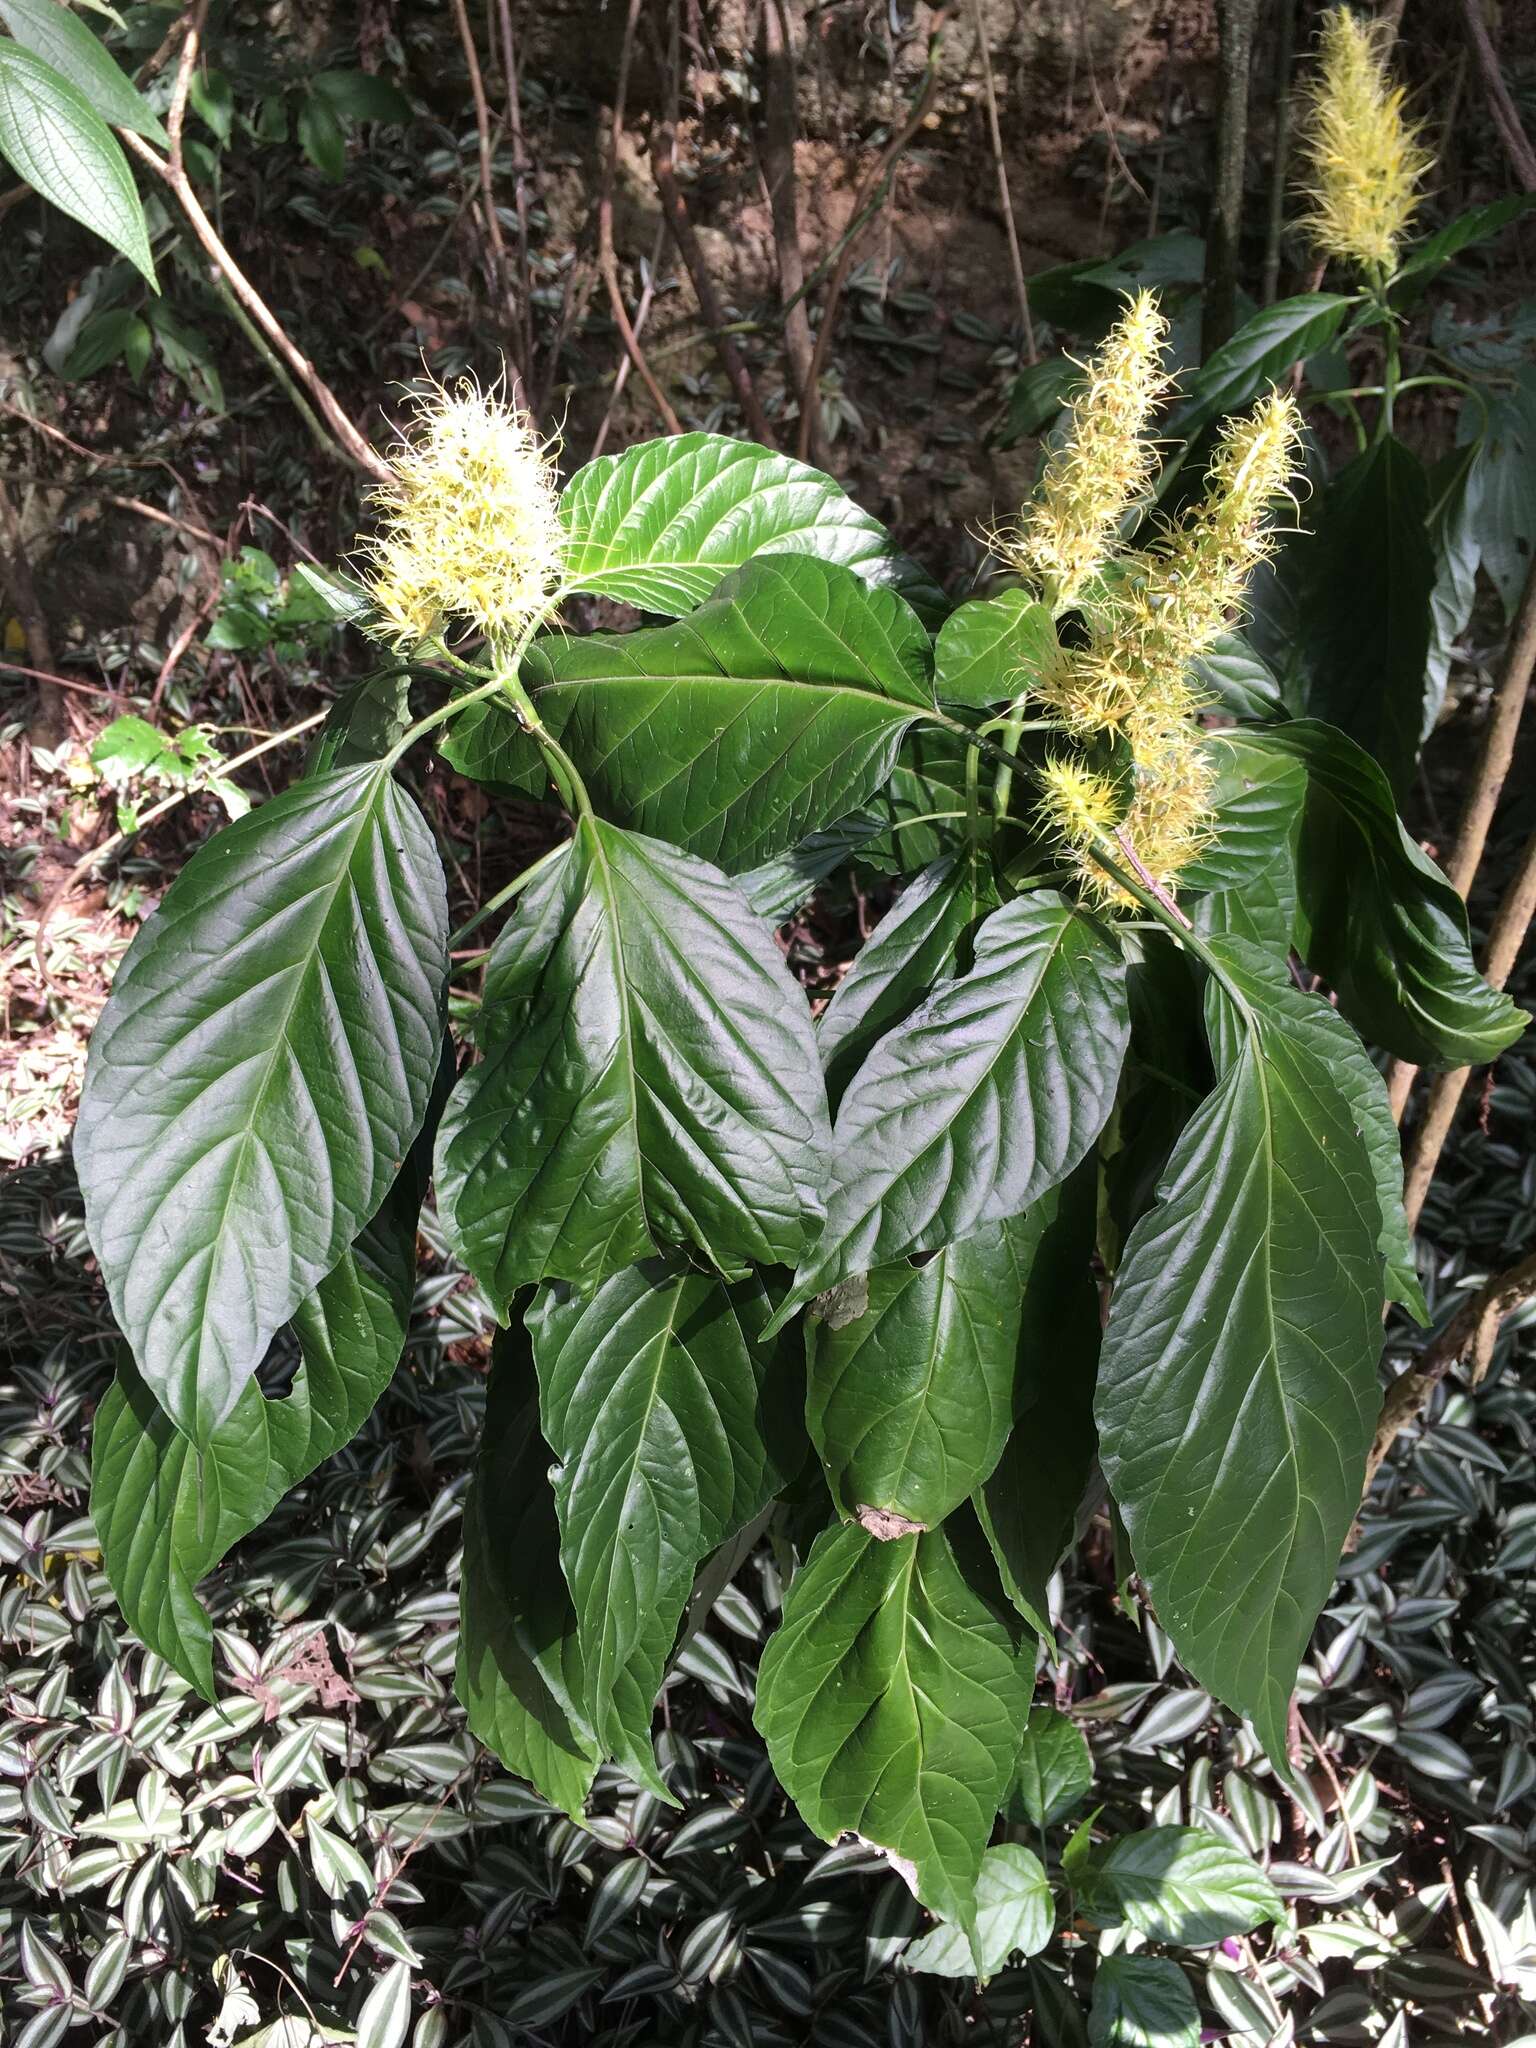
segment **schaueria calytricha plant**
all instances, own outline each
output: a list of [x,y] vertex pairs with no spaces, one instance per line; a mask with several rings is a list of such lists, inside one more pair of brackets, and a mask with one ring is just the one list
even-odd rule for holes
[[[1382,1082],[1348,1020],[1420,1063],[1486,1060],[1523,1021],[1474,971],[1460,902],[1402,832],[1375,764],[1325,724],[1253,722],[1255,664],[1234,631],[1249,575],[1291,506],[1295,411],[1274,393],[1219,429],[1203,489],[1180,516],[1126,540],[1153,485],[1163,323],[1146,297],[1131,303],[1086,374],[995,593],[955,606],[830,479],[767,450],[696,432],[590,463],[561,490],[526,421],[469,389],[434,399],[396,460],[363,590],[336,598],[399,658],[341,699],[304,777],[198,852],[132,948],[96,1035],[75,1148],[92,1236],[128,1347],[96,1428],[94,1508],[108,1572],[143,1640],[213,1696],[212,1636],[195,1581],[364,1418],[398,1362],[411,1297],[416,1217],[429,1171],[444,1231],[500,1318],[478,1479],[466,1504],[458,1686],[473,1727],[513,1770],[577,1816],[602,1758],[667,1800],[651,1722],[691,1608],[765,1530],[794,1571],[758,1676],[757,1715],[776,1771],[813,1829],[883,1849],[926,1905],[971,1934],[976,1968],[997,1967],[976,1920],[977,1880],[1025,1748],[1054,1737],[1030,1698],[1056,1561],[1108,1489],[1146,1596],[1194,1677],[1240,1712],[1283,1773],[1292,1683],[1361,1491],[1386,1298],[1421,1307]],[[449,945],[440,859],[398,770],[424,740],[491,791],[544,796],[568,834],[497,900],[517,899],[484,961],[458,1078],[443,1048]],[[904,885],[817,1024],[773,928],[849,860]],[[1116,1851],[1079,1840],[1066,1862],[1079,1909],[1114,1919]],[[578,590],[629,600],[650,618],[629,633],[574,635],[562,610]],[[1212,1941],[1267,1911],[1263,1882],[1200,1923]],[[274,1343],[298,1366],[280,1399],[256,1377]],[[1302,992],[1292,948],[1336,996]]]

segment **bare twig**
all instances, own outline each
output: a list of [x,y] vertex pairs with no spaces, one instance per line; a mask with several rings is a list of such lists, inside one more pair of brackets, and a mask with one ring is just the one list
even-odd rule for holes
[[1275,108],[1269,208],[1262,273],[1261,300],[1265,306],[1275,303],[1278,291],[1282,237],[1286,214],[1292,105],[1292,76],[1296,0],[1278,0],[1275,27],[1276,40],[1274,78]]
[[[1513,756],[1518,732],[1536,663],[1536,565],[1533,561],[1522,592],[1499,686],[1485,727],[1481,751],[1446,872],[1457,893],[1466,899],[1479,867],[1490,828]],[[1388,1093],[1394,1116],[1400,1121],[1417,1069],[1410,1061],[1394,1060],[1388,1074]]]
[[220,585],[216,579],[214,586],[184,624],[169,648],[157,676],[150,700],[151,710],[158,708],[168,685],[199,631],[214,611],[222,594]]
[[744,360],[727,328],[728,323],[690,218],[674,169],[674,133],[671,121],[658,122],[651,147],[651,165],[666,221],[691,280],[715,348],[753,435],[770,448],[777,444]]
[[[667,232],[665,223],[661,222],[658,226],[649,264],[634,318],[633,331],[637,342],[647,320],[655,297],[656,277]],[[602,453],[615,411],[633,365],[632,357],[626,353],[621,360],[613,377],[613,385],[604,414],[591,448],[589,459],[595,459]]]
[[613,232],[613,194],[626,107],[628,79],[632,60],[635,31],[642,0],[629,0],[620,51],[609,140],[597,208],[598,260],[613,316],[627,353],[648,392],[669,436],[681,433],[681,423],[651,371],[629,317],[619,279]]
[[[481,209],[485,222],[488,258],[487,264],[493,297],[499,302],[515,333],[517,311],[509,283],[505,244],[494,194],[494,155],[492,123],[466,0],[451,0],[451,7],[464,56],[474,106],[477,136]],[[509,361],[515,391],[522,383],[521,372],[517,364]],[[503,351],[509,359],[513,351],[509,347]]]
[[0,673],[13,674],[51,684],[58,688],[111,699],[119,699],[122,693],[108,685],[93,683],[52,672],[42,671],[16,663],[0,655]]
[[1469,1358],[1474,1386],[1486,1372],[1503,1318],[1536,1293],[1536,1253],[1531,1253],[1513,1267],[1490,1278],[1454,1315],[1413,1366],[1389,1386],[1367,1463],[1364,1494],[1368,1494],[1376,1474],[1400,1432],[1416,1419],[1435,1388],[1455,1364]]
[[534,354],[533,303],[527,191],[528,160],[525,152],[520,100],[520,81],[511,0],[495,0],[500,24],[503,83],[506,100],[506,121],[510,132],[513,160],[514,204],[518,226],[520,357],[526,368],[526,379],[532,379]]
[[[807,389],[814,346],[803,292],[805,273],[800,239],[795,150],[798,132],[798,86],[792,30],[784,0],[763,0],[760,31],[762,82],[758,145],[772,220],[784,324],[784,339],[792,390],[799,395]],[[818,463],[823,459],[819,407],[813,411],[807,445],[808,458]]]
[[978,44],[993,161],[1025,347],[1027,363],[1034,364],[1038,358],[1027,285],[1012,203],[1004,153],[990,50],[980,0],[971,0],[972,21]]
[[1492,116],[1509,161],[1522,188],[1527,191],[1536,190],[1536,153],[1526,135],[1516,106],[1505,80],[1482,10],[1481,0],[1462,0],[1462,9],[1469,40],[1483,83]]
[[[797,453],[805,460],[809,444],[808,419],[813,408],[819,406],[819,384],[833,337],[837,309],[852,260],[857,235],[884,204],[903,154],[922,126],[938,84],[938,60],[942,34],[948,13],[947,7],[939,7],[931,17],[926,66],[906,120],[890,140],[856,201],[850,226],[836,248],[807,384],[800,394],[800,426]],[[822,263],[804,287],[808,291],[818,282],[828,266]]]

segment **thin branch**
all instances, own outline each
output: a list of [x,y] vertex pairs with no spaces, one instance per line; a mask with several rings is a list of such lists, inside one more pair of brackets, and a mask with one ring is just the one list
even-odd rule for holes
[[1274,303],[1278,292],[1282,239],[1287,209],[1296,0],[1278,0],[1277,10],[1274,79],[1275,104],[1273,153],[1265,249],[1262,272],[1261,303],[1267,306]]
[[[792,30],[784,0],[763,0],[760,25],[761,113],[757,131],[758,148],[772,221],[791,389],[798,394],[807,388],[814,347],[804,295],[805,272],[800,235],[795,149],[798,137],[798,84]],[[817,407],[807,444],[809,459],[819,464],[823,455],[821,425]]]
[[768,447],[776,446],[776,440],[746,365],[727,328],[728,323],[690,218],[674,169],[674,133],[671,121],[658,122],[651,148],[651,166],[667,224],[693,284],[698,302],[715,348],[753,435]]
[[607,291],[611,311],[629,357],[640,376],[669,436],[682,433],[681,422],[655,379],[631,324],[619,280],[613,230],[613,196],[636,27],[642,0],[630,0],[621,43],[609,140],[597,208],[599,269]]
[[993,70],[985,22],[979,0],[971,0],[972,19],[980,56],[991,149],[1028,364],[1038,362],[1038,354],[1021,251],[1012,204],[1003,146]]
[[1238,259],[1242,220],[1252,40],[1258,0],[1217,0],[1220,69],[1215,148],[1215,181],[1209,210],[1201,346],[1205,358],[1231,336],[1235,324]]
[[[509,287],[505,245],[494,194],[492,124],[466,0],[451,0],[451,7],[464,56],[475,112],[482,211],[485,219],[489,258],[487,265],[493,294],[515,326],[516,310]],[[518,364],[511,362],[512,379],[515,389],[523,382]],[[510,359],[511,349],[503,350]]]
[[518,259],[519,263],[521,332],[520,352],[528,380],[533,376],[535,346],[527,189],[529,162],[525,152],[520,100],[520,79],[511,0],[496,0],[501,36],[503,84],[506,98],[506,119],[512,144],[514,205],[518,224]]
[[0,480],[0,575],[8,589],[21,625],[33,671],[40,676],[36,736],[46,745],[57,745],[69,728],[63,700],[51,676],[55,666],[48,623],[35,588],[21,520],[4,482]]
[[1482,10],[1481,0],[1462,0],[1462,11],[1470,44],[1481,76],[1493,119],[1508,158],[1518,181],[1525,191],[1536,191],[1536,153],[1525,133],[1518,110],[1505,80]]

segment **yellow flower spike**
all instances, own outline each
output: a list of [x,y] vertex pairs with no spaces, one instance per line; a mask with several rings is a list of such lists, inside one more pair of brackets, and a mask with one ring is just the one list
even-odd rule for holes
[[447,616],[471,620],[493,643],[514,644],[546,611],[559,585],[564,545],[554,468],[526,413],[463,379],[452,392],[439,388],[418,404],[412,432],[391,454],[391,476],[370,499],[384,521],[379,536],[367,543],[370,560],[366,573],[373,601],[391,638],[403,648],[419,643]]
[[1168,326],[1152,293],[1143,290],[1131,302],[1095,356],[1084,367],[1085,382],[1069,405],[1066,432],[1048,458],[1036,497],[1014,532],[996,536],[993,543],[1010,566],[1034,584],[1057,611],[1072,607],[1109,553],[1124,515],[1147,493],[1156,458],[1146,434],[1155,406],[1171,386],[1162,361]]
[[1387,60],[1393,33],[1384,22],[1364,21],[1347,7],[1335,7],[1322,17],[1316,72],[1304,90],[1307,104],[1299,142],[1307,209],[1301,224],[1319,252],[1385,278],[1396,270],[1400,243],[1409,228],[1421,183],[1434,161],[1403,112],[1404,90],[1392,84]]
[[1083,848],[1097,836],[1113,833],[1119,812],[1115,788],[1109,779],[1090,770],[1070,756],[1058,755],[1048,758],[1036,775],[1040,791],[1039,813],[1046,826],[1073,848]]

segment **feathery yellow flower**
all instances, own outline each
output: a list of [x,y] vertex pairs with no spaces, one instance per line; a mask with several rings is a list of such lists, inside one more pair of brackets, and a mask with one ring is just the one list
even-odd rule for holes
[[1419,185],[1434,162],[1403,113],[1404,89],[1392,84],[1387,60],[1393,33],[1386,23],[1361,20],[1350,8],[1332,7],[1322,18],[1316,72],[1305,89],[1307,105],[1298,148],[1305,171],[1303,227],[1320,253],[1388,277],[1396,270],[1399,246],[1416,207]]
[[471,620],[494,642],[512,643],[544,614],[559,583],[564,537],[559,517],[555,472],[527,414],[467,380],[418,402],[413,433],[391,452],[391,477],[372,494],[371,504],[384,516],[380,535],[367,542],[369,590],[390,637],[402,648],[417,644],[449,617]]
[[1085,767],[1080,761],[1066,754],[1049,757],[1036,774],[1040,793],[1038,810],[1043,822],[1074,851],[1085,850],[1094,838],[1113,833],[1119,810],[1114,786],[1109,780]]
[[1038,491],[1016,531],[997,536],[994,544],[1014,569],[1034,583],[1057,611],[1072,607],[1111,549],[1124,515],[1146,494],[1156,457],[1146,434],[1156,404],[1171,386],[1161,362],[1168,326],[1152,293],[1144,290],[1133,299],[1096,354],[1083,367],[1086,381],[1070,403],[1064,436],[1048,457]]

